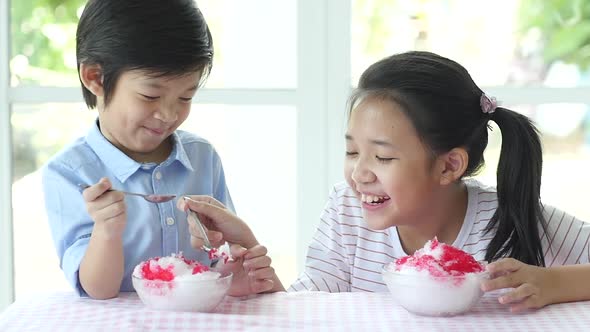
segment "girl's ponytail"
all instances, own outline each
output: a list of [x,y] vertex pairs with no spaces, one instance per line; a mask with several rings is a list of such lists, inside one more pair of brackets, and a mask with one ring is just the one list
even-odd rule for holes
[[489,262],[506,256],[514,258],[528,264],[539,266],[545,266],[544,255],[539,234],[539,224],[546,232],[546,222],[543,217],[540,199],[540,192],[542,169],[542,148],[538,131],[528,118],[518,113],[501,107],[497,107],[491,118],[499,126],[502,137],[501,152],[497,172],[497,185],[498,207],[486,228],[487,233],[496,229],[496,233],[488,246],[485,259]]

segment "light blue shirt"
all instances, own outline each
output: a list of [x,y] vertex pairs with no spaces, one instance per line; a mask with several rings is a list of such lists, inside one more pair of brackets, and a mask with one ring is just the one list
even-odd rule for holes
[[[213,146],[205,140],[193,134],[178,130],[172,136],[174,143],[170,156],[160,164],[152,163],[144,164],[134,161],[113,145],[104,137],[95,123],[86,136],[78,139],[53,157],[43,168],[42,178],[47,214],[54,243],[60,259],[60,265],[68,281],[81,295],[85,294],[80,284],[78,275],[80,264],[88,245],[94,222],[88,214],[78,184],[95,184],[103,177],[109,177],[115,189],[150,194],[195,194],[213,196],[233,211],[233,205],[226,184],[221,161]],[[142,261],[152,257],[181,252],[188,258],[195,259],[208,264],[208,255],[191,247],[186,214],[176,208],[176,200],[156,204],[145,201],[140,197],[128,196],[125,198],[127,209],[127,223],[123,236],[125,271],[120,291],[134,291],[131,278],[134,267]]]

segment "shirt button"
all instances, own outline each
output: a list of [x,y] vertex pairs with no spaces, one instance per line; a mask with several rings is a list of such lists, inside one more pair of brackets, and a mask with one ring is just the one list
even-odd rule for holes
[[162,176],[161,172],[157,171],[155,175],[157,180],[159,180],[163,177]]
[[173,218],[170,217],[166,219],[166,221],[167,225],[171,226],[174,225],[175,221]]

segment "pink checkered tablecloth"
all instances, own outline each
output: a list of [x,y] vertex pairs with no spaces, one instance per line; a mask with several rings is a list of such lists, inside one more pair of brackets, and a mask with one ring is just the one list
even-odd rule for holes
[[554,305],[535,311],[519,314],[511,314],[496,301],[496,297],[487,294],[472,312],[461,316],[437,318],[417,316],[409,313],[394,303],[388,293],[339,293],[303,292],[267,294],[245,299],[227,297],[213,313],[200,313],[156,311],[145,308],[135,293],[124,293],[118,298],[104,301],[81,298],[72,293],[55,293],[43,294],[17,301],[0,314],[0,331],[85,331],[225,331],[285,331],[289,330],[334,331],[485,331],[590,331],[590,301]]

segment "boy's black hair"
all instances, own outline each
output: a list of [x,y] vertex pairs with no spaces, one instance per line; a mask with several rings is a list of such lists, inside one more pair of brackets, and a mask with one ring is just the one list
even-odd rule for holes
[[[86,5],[79,22],[76,35],[76,49],[78,72],[82,63],[91,65],[96,64],[101,65],[104,94],[104,103],[108,104],[121,74],[129,70],[145,70],[156,77],[165,76],[180,76],[196,71],[202,71],[200,84],[206,79],[212,67],[213,51],[212,37],[203,15],[192,0],[90,0]],[[96,97],[82,84],[84,100],[90,109],[96,107]]]
[[542,149],[538,131],[527,117],[500,106],[491,114],[483,112],[479,101],[483,92],[474,82],[466,69],[454,61],[433,53],[413,51],[390,56],[370,66],[361,76],[358,88],[349,101],[350,109],[366,96],[380,96],[398,104],[413,124],[420,138],[435,156],[457,147],[466,148],[469,159],[464,176],[474,176],[484,163],[483,154],[488,142],[488,121],[492,120],[499,126],[502,136],[501,152],[497,172],[497,186],[498,208],[486,227],[487,232],[494,231],[495,235],[488,246],[485,258],[489,261],[508,256],[529,264],[544,266],[545,262],[540,237],[540,227],[546,232],[546,222],[543,216],[540,194],[542,167]]

